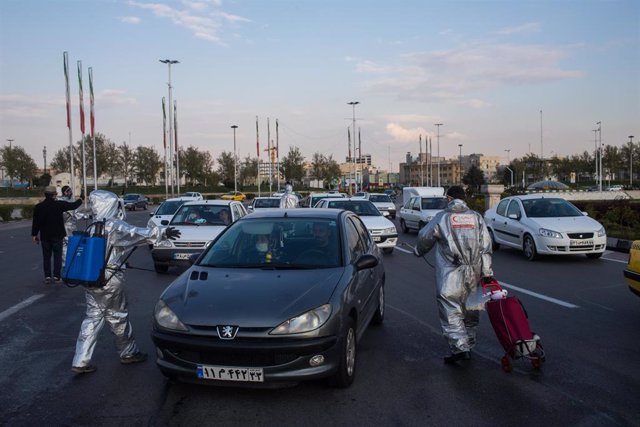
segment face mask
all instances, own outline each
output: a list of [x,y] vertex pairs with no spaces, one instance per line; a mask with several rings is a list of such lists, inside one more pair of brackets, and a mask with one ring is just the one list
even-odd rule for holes
[[260,252],[266,252],[268,249],[268,243],[264,242],[266,243],[257,243],[256,245],[256,249]]

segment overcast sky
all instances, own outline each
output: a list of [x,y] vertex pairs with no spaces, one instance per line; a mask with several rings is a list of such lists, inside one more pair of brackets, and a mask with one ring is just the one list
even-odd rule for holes
[[463,154],[473,152],[515,158],[530,152],[547,156],[593,150],[595,122],[602,121],[602,143],[623,146],[633,134],[640,140],[640,1],[547,1],[209,0],[98,0],[1,0],[0,5],[0,144],[11,138],[42,164],[42,149],[46,144],[50,160],[55,151],[69,144],[66,123],[63,51],[69,51],[73,140],[80,140],[77,61],[82,60],[87,133],[89,104],[87,68],[93,69],[97,131],[118,143],[131,140],[132,145],[154,146],[162,153],[162,96],[167,97],[168,67],[157,60],[167,58],[181,61],[172,67],[173,96],[178,106],[179,145],[191,145],[211,151],[215,159],[223,151],[233,151],[232,125],[237,125],[238,156],[256,156],[256,115],[259,119],[261,149],[266,147],[268,116],[275,141],[275,119],[279,119],[279,143],[283,157],[291,146],[298,146],[307,160],[317,151],[343,161],[348,151],[347,132],[353,112],[350,101],[358,101],[356,116],[364,154],[371,154],[375,165],[396,170],[408,151],[419,153],[419,135],[431,137],[434,153],[437,148],[435,123],[440,123],[440,152],[445,157],[457,157],[461,143]]

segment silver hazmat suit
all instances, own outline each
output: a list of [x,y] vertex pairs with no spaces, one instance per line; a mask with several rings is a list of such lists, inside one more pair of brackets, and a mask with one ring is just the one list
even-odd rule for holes
[[453,354],[469,351],[476,344],[476,330],[479,320],[479,311],[467,310],[465,304],[470,292],[478,286],[480,278],[493,276],[491,261],[492,248],[490,236],[481,215],[470,209],[463,200],[455,199],[450,202],[445,210],[439,213],[419,232],[416,250],[417,255],[427,254],[436,244],[435,269],[439,316],[443,333]]
[[121,358],[133,355],[139,351],[134,339],[131,324],[128,318],[128,307],[123,287],[124,283],[123,267],[120,266],[135,246],[155,243],[164,238],[164,227],[142,228],[133,226],[125,222],[126,214],[118,196],[108,191],[98,190],[92,192],[89,198],[94,221],[100,221],[105,220],[105,234],[107,238],[107,249],[108,257],[105,277],[110,279],[103,288],[86,288],[86,316],[82,324],[77,341],[75,355],[71,366],[78,367],[89,366],[100,330],[106,321],[115,336],[115,343]]
[[285,186],[285,190],[284,194],[280,197],[280,208],[297,208],[299,200],[297,196],[293,192],[293,187],[289,184]]
[[[87,219],[90,212],[85,211],[85,206],[81,205],[78,209],[70,211],[63,212],[63,218],[66,235],[63,240],[62,258],[63,266],[65,262],[68,242],[68,238],[77,230],[77,221],[83,219]],[[63,196],[58,199],[67,202],[75,202],[76,199],[72,196],[71,197]]]

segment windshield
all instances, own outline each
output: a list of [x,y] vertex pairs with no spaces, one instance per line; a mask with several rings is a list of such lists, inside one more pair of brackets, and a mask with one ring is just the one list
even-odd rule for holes
[[256,199],[254,203],[254,208],[279,208],[280,206],[280,199],[276,198],[272,198],[274,199]]
[[552,199],[537,199],[521,200],[527,217],[537,218],[554,217],[570,217],[583,216],[582,212],[572,204],[563,199],[556,198]]
[[315,207],[316,203],[323,199],[330,198],[333,196],[329,195],[325,195],[323,196],[310,196],[310,207]]
[[360,216],[380,216],[382,215],[374,205],[369,201],[362,200],[362,201],[349,200],[332,201],[328,203],[328,208],[341,209],[348,210],[353,212]]
[[446,198],[422,198],[421,205],[423,210],[426,209],[434,209],[432,210],[441,209],[445,209],[447,206],[448,202]]
[[227,226],[230,222],[231,216],[230,211],[228,206],[204,205],[183,205],[175,214],[171,221],[171,225],[189,225],[198,226],[203,225],[212,226]]
[[124,201],[125,200],[134,200],[138,199],[138,195],[134,194],[127,194],[123,196]]
[[378,203],[393,203],[388,195],[370,195],[369,199],[371,202]]
[[180,201],[164,201],[166,202],[162,203],[158,209],[155,214],[158,215],[173,215],[176,211],[182,204],[184,202]]
[[303,269],[330,268],[341,266],[342,251],[336,221],[328,219],[302,218],[262,218],[258,219],[244,219],[234,224],[213,243],[198,265],[219,268]]

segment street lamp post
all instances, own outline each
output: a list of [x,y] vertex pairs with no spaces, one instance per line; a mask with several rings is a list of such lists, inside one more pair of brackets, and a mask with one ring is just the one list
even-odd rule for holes
[[434,125],[437,127],[437,159],[438,157],[437,169],[438,177],[437,182],[437,186],[440,187],[441,185],[440,161],[439,140],[440,135],[439,130],[443,123],[438,123]]
[[600,121],[595,123],[598,125],[598,132],[599,140],[598,153],[599,157],[598,161],[599,171],[599,181],[598,183],[599,191],[602,191],[602,181],[603,177],[602,160],[602,148],[601,127],[601,123]]
[[46,168],[47,162],[47,150],[45,145],[43,148],[43,155],[44,165],[43,174],[46,174],[47,172]]
[[[175,194],[174,189],[174,182],[175,176],[174,172],[173,141],[173,135],[172,104],[172,96],[171,73],[171,65],[180,63],[176,60],[165,59],[158,61],[168,65],[168,85],[169,107],[169,134],[170,156],[170,172],[171,180],[170,178],[171,192],[172,196],[176,195]],[[180,155],[176,151],[176,156]]]
[[632,167],[633,157],[633,145],[632,140],[635,136],[631,135],[629,137],[629,146],[630,168],[630,174],[629,172],[630,180],[630,189],[634,188],[633,187],[633,171]]
[[[359,104],[359,102],[357,101],[347,102],[348,105],[352,105],[353,109],[352,123],[353,123],[352,129],[353,131],[353,153],[354,155],[352,159],[352,167],[354,179],[354,183],[355,181],[355,146],[356,148],[355,141],[355,124],[356,120],[355,113],[355,106]],[[350,183],[350,194],[353,195],[353,191]],[[355,189],[357,192],[357,182],[356,185],[356,189]]]
[[462,144],[458,144],[459,148],[459,185],[462,185]]
[[232,125],[231,127],[233,130],[234,150],[234,192],[237,192],[237,164],[236,143],[236,129],[239,127],[236,125]]

